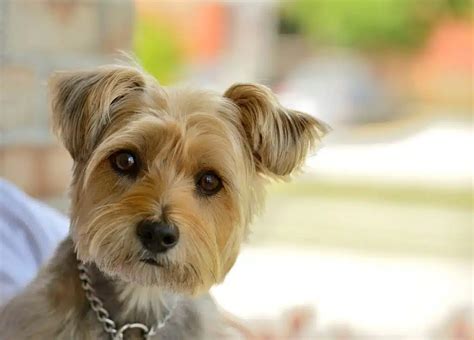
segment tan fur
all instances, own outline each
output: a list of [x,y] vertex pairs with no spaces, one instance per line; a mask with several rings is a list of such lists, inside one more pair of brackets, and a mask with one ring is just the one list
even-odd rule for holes
[[[13,300],[0,317],[0,328],[9,327],[2,322],[31,291],[41,295],[46,285],[48,294],[41,299],[44,307],[55,315],[45,328],[54,328],[65,322],[61,317],[69,315],[71,325],[70,334],[75,334],[81,313],[94,323],[78,281],[74,264],[64,265],[66,261],[73,262],[75,256],[97,269],[97,277],[113,287],[116,297],[110,297],[111,307],[123,310],[116,317],[124,321],[133,315],[157,316],[166,299],[161,299],[162,292],[185,297],[198,310],[200,305],[195,297],[207,292],[211,286],[222,281],[236,259],[253,217],[259,212],[263,202],[264,185],[268,177],[284,178],[300,167],[309,151],[327,130],[326,126],[311,116],[282,107],[268,88],[254,84],[236,84],[222,95],[198,90],[162,88],[152,78],[135,68],[120,66],[107,66],[95,70],[59,73],[53,76],[50,85],[54,128],[75,161],[71,194],[72,202],[69,252],[56,259],[42,272],[49,284],[41,286],[34,282],[31,289]],[[144,251],[135,233],[136,226],[142,219],[165,219],[179,228],[180,240],[176,247],[161,256],[166,266],[158,268],[139,261]],[[132,150],[139,156],[141,169],[136,179],[121,177],[110,167],[109,156],[120,149]],[[223,179],[223,189],[213,197],[202,197],[196,192],[195,176],[201,171],[213,169]],[[101,325],[95,324],[96,332]]]

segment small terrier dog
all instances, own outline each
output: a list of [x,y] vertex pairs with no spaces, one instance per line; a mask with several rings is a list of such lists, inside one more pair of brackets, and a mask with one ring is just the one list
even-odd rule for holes
[[255,84],[234,84],[223,95],[199,90],[164,88],[138,68],[112,65],[86,71],[56,73],[50,81],[53,126],[74,161],[71,189],[71,223],[69,237],[61,243],[52,259],[25,290],[4,306],[0,315],[1,338],[10,340],[35,339],[212,339],[223,337],[223,321],[208,292],[211,286],[222,281],[235,262],[251,221],[262,206],[264,186],[269,178],[285,178],[301,166],[310,150],[328,130],[325,124],[307,114],[284,108],[268,88]]

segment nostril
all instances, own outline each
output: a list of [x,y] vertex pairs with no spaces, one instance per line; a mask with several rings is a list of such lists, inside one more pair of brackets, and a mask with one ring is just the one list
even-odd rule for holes
[[170,234],[169,235],[165,235],[162,239],[162,244],[166,246],[171,246],[175,244],[176,242],[176,237],[174,235]]
[[165,225],[161,227],[158,233],[158,237],[160,245],[163,249],[163,251],[167,250],[172,248],[177,244],[179,236],[179,232],[177,228],[171,225]]

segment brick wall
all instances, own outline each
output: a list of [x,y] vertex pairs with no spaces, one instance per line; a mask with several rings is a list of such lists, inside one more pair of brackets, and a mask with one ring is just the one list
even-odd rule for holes
[[49,75],[55,70],[84,68],[112,62],[119,56],[119,51],[130,51],[132,46],[134,11],[133,0],[0,0],[0,176],[9,179],[31,194],[40,197],[59,195],[64,191],[68,183],[71,161],[67,153],[60,147],[50,132],[46,84]]

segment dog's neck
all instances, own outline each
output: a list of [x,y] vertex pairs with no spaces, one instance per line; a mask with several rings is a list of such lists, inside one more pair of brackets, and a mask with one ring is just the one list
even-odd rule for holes
[[109,313],[111,317],[117,324],[138,322],[148,325],[152,325],[163,318],[165,313],[169,311],[171,305],[175,302],[178,297],[164,291],[160,287],[154,286],[147,287],[132,283],[128,283],[116,278],[112,278],[103,273],[93,264],[88,264],[87,266],[90,279],[97,296],[103,303],[105,308]]
[[163,317],[162,313],[163,309],[162,307],[167,304],[164,301],[169,294],[165,294],[159,288],[154,286],[148,287],[130,283],[123,283],[118,298],[124,307],[123,313],[130,314],[136,313],[141,314],[147,314],[147,316],[154,316],[157,318]]

